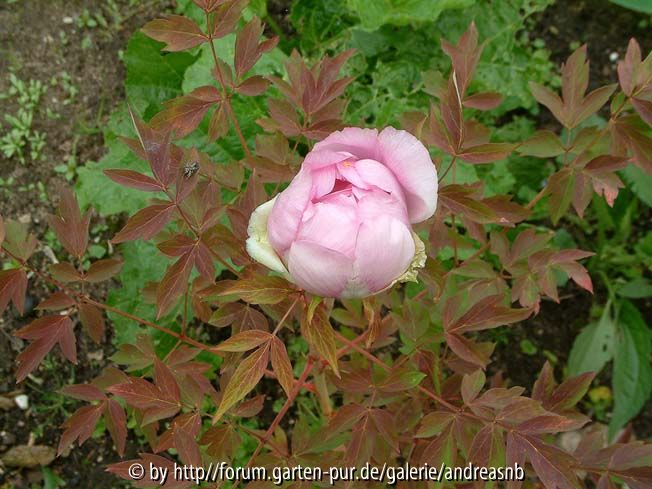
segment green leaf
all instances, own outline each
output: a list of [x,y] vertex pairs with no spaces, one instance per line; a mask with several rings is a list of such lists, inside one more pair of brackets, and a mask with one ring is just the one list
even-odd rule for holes
[[402,368],[396,368],[391,373],[377,385],[380,390],[386,392],[399,392],[412,389],[419,385],[426,376],[424,373]]
[[42,467],[43,481],[43,489],[56,489],[61,487],[65,487],[66,482],[57,475],[50,469],[47,467]]
[[634,194],[643,202],[652,208],[652,175],[647,174],[644,170],[632,164],[631,164],[626,167],[622,173],[625,180]]
[[175,97],[181,94],[181,86],[186,69],[195,61],[196,57],[187,53],[161,53],[162,44],[151,39],[138,31],[129,41],[124,57],[124,61],[127,70],[126,85],[127,100],[134,110],[146,119],[160,110],[162,102]]
[[461,391],[462,397],[465,404],[468,405],[475,399],[480,392],[486,381],[486,377],[484,373],[480,368],[471,374],[465,374],[462,380]]
[[258,383],[264,374],[269,360],[269,346],[267,343],[256,350],[239,363],[225,390],[217,412],[213,418],[214,422],[218,420],[233,406],[247,395]]
[[564,152],[564,147],[556,134],[548,130],[542,130],[537,132],[521,144],[518,150],[521,154],[534,156],[542,158],[547,158],[557,156]]
[[616,434],[618,430],[637,414],[649,398],[652,391],[652,367],[650,360],[652,336],[649,329],[637,308],[630,301],[624,301],[621,305],[618,324],[618,335],[614,355],[613,387],[615,406],[611,421],[609,425],[609,434],[610,438]]
[[626,8],[640,12],[650,14],[652,14],[652,3],[649,2],[649,0],[611,0],[611,2]]
[[348,6],[360,19],[362,26],[365,30],[376,30],[385,24],[405,25],[417,22],[428,22],[436,20],[444,10],[465,8],[473,4],[475,0],[378,0],[371,2],[364,0],[348,0]]
[[617,290],[618,295],[622,297],[633,299],[638,299],[643,298],[652,297],[652,284],[646,279],[642,278],[638,278],[631,281],[626,284]]
[[485,183],[485,190],[484,197],[490,197],[499,195],[512,194],[516,181],[510,169],[507,161],[500,161],[492,164],[477,167],[472,165],[467,165],[477,169],[479,179]]
[[439,434],[449,425],[455,420],[455,414],[449,412],[435,411],[436,412],[431,412],[425,415],[422,420],[419,428],[415,436],[417,438],[429,438]]
[[[111,289],[107,299],[107,304],[146,320],[155,321],[162,326],[175,327],[176,308],[160,320],[156,321],[156,305],[146,303],[142,297],[142,289],[147,282],[160,280],[164,275],[168,261],[162,257],[155,245],[149,242],[137,241],[124,244],[120,246],[120,252],[125,261],[119,277],[123,287]],[[138,334],[144,332],[150,334],[159,344],[164,349],[171,347],[176,340],[166,334],[150,329],[145,330],[136,322],[115,313],[107,312],[115,333],[113,344],[118,345],[126,343],[134,343]]]
[[478,164],[492,163],[493,162],[505,159],[514,149],[517,145],[506,143],[485,143],[462,150],[464,151],[458,156],[463,160],[467,162]]
[[600,372],[604,366],[613,357],[613,349],[616,332],[616,325],[611,315],[611,307],[608,305],[605,309],[599,321],[588,325],[582,331],[576,338],[570,353],[568,364],[568,370],[569,376],[575,376],[587,372]]
[[128,147],[117,136],[135,136],[126,106],[123,106],[112,114],[104,136],[108,152],[99,162],[89,162],[78,170],[78,176],[76,191],[81,207],[92,206],[101,216],[107,216],[124,212],[130,214],[145,206],[151,196],[142,191],[125,187],[112,181],[102,172],[106,169],[128,169],[145,173],[149,173],[148,164],[134,155]]
[[[446,185],[454,183],[459,184],[469,184],[474,183],[480,180],[478,176],[478,171],[481,167],[458,160],[455,163],[456,167],[455,172],[455,177],[453,180],[453,172],[449,171],[442,180],[441,185]],[[448,158],[441,168],[447,168],[449,164],[450,160]]]
[[346,0],[321,0],[317,2],[313,0],[293,0],[291,4],[290,20],[295,29],[301,33],[292,40],[298,42],[302,53],[325,50],[327,44],[335,39],[354,23],[352,16],[347,14]]
[[268,332],[257,330],[246,330],[232,336],[215,347],[215,350],[221,352],[245,352],[257,347],[263,343],[268,342],[273,338]]

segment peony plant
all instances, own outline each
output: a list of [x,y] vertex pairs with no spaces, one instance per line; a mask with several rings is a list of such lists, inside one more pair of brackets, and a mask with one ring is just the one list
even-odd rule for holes
[[[279,40],[264,37],[260,19],[240,20],[246,0],[193,0],[205,19],[203,26],[184,16],[168,16],[148,23],[142,30],[172,52],[208,45],[214,61],[212,82],[170,101],[147,123],[131,113],[138,138],[123,141],[150,166],[148,174],[125,168],[105,172],[110,181],[151,194],[151,203],[131,216],[112,240],[114,245],[141,239],[154,242],[169,267],[157,283],[147,285],[138,301],[156,303],[157,320],[143,319],[90,295],[86,285],[104,281],[112,287],[123,262],[115,256],[95,261],[88,254],[88,230],[93,214],[80,210],[73,191],[62,190],[57,213],[48,222],[65,250],[47,271],[40,270],[32,257],[40,249],[36,238],[18,221],[0,218],[0,244],[5,262],[0,275],[0,312],[11,303],[21,314],[30,277],[46,282],[52,293],[38,305],[36,318],[14,333],[28,343],[17,359],[16,380],[23,381],[55,347],[74,364],[79,328],[95,342],[104,341],[108,315],[122,317],[174,338],[174,345],[164,350],[143,333],[134,344],[120,344],[112,365],[90,383],[64,386],[62,392],[85,403],[65,422],[58,453],[87,440],[99,426],[109,433],[120,456],[138,457],[108,466],[107,471],[133,481],[132,466],[173,468],[175,462],[201,467],[227,462],[252,467],[345,467],[420,465],[440,466],[523,467],[530,487],[560,488],[625,486],[636,489],[651,487],[652,445],[635,440],[629,428],[608,439],[577,406],[595,377],[591,372],[559,382],[547,362],[528,394],[489,369],[494,345],[484,331],[517,323],[538,312],[542,297],[559,302],[556,275],[561,273],[592,293],[592,281],[581,262],[590,252],[553,247],[550,234],[534,223],[543,214],[555,224],[572,209],[581,217],[596,193],[612,204],[622,185],[617,172],[629,163],[652,170],[652,140],[646,132],[652,120],[652,55],[644,59],[634,39],[618,69],[619,83],[589,91],[586,46],[575,51],[562,68],[562,94],[532,83],[532,94],[559,121],[559,131],[542,130],[518,144],[492,141],[490,130],[472,117],[477,111],[490,110],[502,102],[498,93],[468,93],[482,49],[474,24],[455,44],[441,41],[453,67],[427,88],[433,99],[427,111],[405,113],[403,129],[342,127],[349,78],[338,75],[353,51],[325,57],[310,67],[296,51],[287,59],[287,77],[252,75],[249,71]],[[524,202],[507,195],[486,196],[482,183],[460,183],[455,172],[460,161],[484,166],[515,152],[548,160],[556,170],[532,200]],[[177,142],[194,131],[206,117],[210,142],[232,132],[241,141],[243,160],[216,163],[200,150]],[[257,121],[263,131],[253,143],[244,137],[234,99],[265,96],[270,116]],[[275,411],[259,385],[278,384],[286,399]],[[235,32],[235,56],[230,60],[216,50],[214,41]],[[128,443],[130,430],[144,435],[150,451],[136,456]],[[582,435],[576,447],[559,446],[556,435],[572,431]],[[299,337],[309,345],[306,353],[289,352],[285,343]],[[267,427],[247,421],[265,411],[275,413]],[[340,481],[342,487],[380,487],[384,482]],[[588,118],[599,111],[610,114],[605,125],[590,125]],[[205,328],[226,332],[223,342],[210,341]],[[398,487],[432,487],[429,481],[400,482]],[[250,440],[255,447],[242,461],[242,440]],[[154,474],[146,470],[139,485],[155,485]],[[255,481],[250,487],[273,487],[272,481]],[[301,409],[291,409],[298,399],[310,399]],[[524,482],[512,480],[505,487],[518,488]],[[174,327],[162,325],[163,317],[172,318]]]
[[247,250],[251,257],[312,294],[334,298],[364,298],[391,287],[394,283],[416,279],[417,270],[425,265],[424,244],[410,225],[424,221],[435,213],[437,198],[437,172],[428,152],[420,141],[408,132],[389,127],[380,132],[371,129],[347,128],[329,135],[310,151],[287,189],[254,210],[249,222]]

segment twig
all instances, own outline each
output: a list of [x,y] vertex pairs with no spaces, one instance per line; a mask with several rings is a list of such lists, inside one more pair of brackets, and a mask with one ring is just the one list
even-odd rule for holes
[[[197,240],[201,239],[201,236],[198,230],[196,230],[192,223],[179,204],[175,198],[174,198],[166,191],[166,195],[175,206],[180,215],[188,227],[192,232]],[[226,268],[237,276],[239,276],[240,272],[232,266],[225,260],[220,257],[212,248],[207,246],[207,248],[213,257],[221,264]]]
[[[384,369],[386,371],[391,371],[391,367],[386,364],[381,360],[371,353],[358,345],[358,344],[346,338],[338,332],[335,332],[336,338],[362,355],[370,361]],[[456,412],[460,412],[460,408],[455,406],[436,394],[421,386],[417,386],[418,390],[425,394],[443,406],[447,407],[450,410]]]
[[229,94],[227,93],[226,86],[220,68],[213,40],[213,35],[210,23],[210,16],[207,11],[206,18],[209,43],[215,67],[215,70],[222,89],[223,98],[222,103],[225,104],[226,109],[233,123],[235,131],[239,139],[245,154],[248,158],[251,158],[251,153],[236,116],[233,110]]
[[453,155],[451,161],[446,169],[442,173],[439,177],[438,179],[438,183],[441,183],[450,170],[452,169],[456,162],[457,156],[458,155]]
[[[293,388],[281,409],[266,431],[262,438],[260,438],[257,446],[245,467],[251,467],[255,459],[260,453],[263,447],[271,437],[283,418],[294,402],[309,374],[310,374],[315,365],[312,357],[309,357],[305,367],[296,384],[295,383]],[[240,481],[238,479],[233,486],[233,489],[236,489],[239,485]]]
[[300,298],[296,298],[292,303],[284,315],[280,320],[272,333],[272,335],[276,336],[281,327],[292,311],[296,305],[299,299]]

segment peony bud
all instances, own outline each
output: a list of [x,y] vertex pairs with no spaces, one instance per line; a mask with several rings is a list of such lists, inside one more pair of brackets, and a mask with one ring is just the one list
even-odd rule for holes
[[348,298],[361,298],[380,292],[396,282],[416,279],[416,270],[425,264],[424,245],[410,226],[434,215],[437,201],[437,173],[426,148],[408,132],[388,127],[379,133],[374,129],[347,128],[332,134],[317,144],[306,157],[299,172],[286,189],[273,199],[258,207],[250,218],[247,251],[255,260],[278,272],[310,293],[325,297]]

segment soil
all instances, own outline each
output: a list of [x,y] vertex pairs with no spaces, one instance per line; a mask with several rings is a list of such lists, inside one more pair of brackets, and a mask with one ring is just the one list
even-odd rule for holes
[[[10,71],[23,81],[40,80],[47,88],[34,118],[33,129],[45,134],[47,142],[37,162],[28,158],[23,166],[16,158],[6,159],[0,152],[0,182],[9,180],[10,184],[0,187],[0,213],[31,223],[32,232],[42,236],[46,229],[45,216],[52,211],[57,186],[68,182],[53,169],[72,156],[79,162],[97,161],[105,152],[101,129],[112,111],[124,98],[124,67],[119,58],[133,32],[146,22],[172,6],[172,1],[149,1],[117,0],[115,12],[102,0],[22,0],[0,3],[0,93],[8,92]],[[109,337],[101,346],[94,344],[81,335],[78,341],[79,364],[75,367],[61,360],[57,354],[51,355],[46,368],[41,368],[32,379],[18,386],[14,382],[14,359],[23,346],[9,332],[31,320],[30,314],[23,318],[11,317],[0,320],[0,396],[11,399],[21,393],[28,395],[30,406],[25,412],[16,407],[0,411],[0,455],[13,445],[40,444],[56,448],[61,431],[59,426],[79,405],[55,393],[66,383],[82,383],[97,376],[105,366],[113,348]],[[104,473],[105,465],[119,460],[108,436],[89,440],[83,447],[64,454],[50,465],[50,470],[67,483],[65,487],[94,487],[98,489],[120,487],[115,478]],[[40,487],[41,470],[4,467],[0,464],[0,488],[27,488],[33,483]],[[46,290],[44,285],[31,281],[29,303],[33,306],[42,298]],[[101,14],[107,21],[107,26],[78,23],[87,14]],[[17,100],[10,98],[2,101],[3,113],[15,114],[18,109]],[[135,456],[139,448],[131,439],[126,456]],[[68,78],[75,95],[66,87],[63,78]],[[4,134],[9,125],[2,122],[0,134]],[[46,111],[58,114],[56,119],[48,118]],[[49,260],[42,258],[42,267],[47,266]],[[47,196],[38,196],[43,190]]]
[[[108,3],[101,0],[21,0],[0,3],[0,94],[9,89],[8,73],[13,72],[22,80],[39,80],[48,86],[33,128],[45,134],[47,142],[38,161],[27,160],[25,165],[0,156],[0,213],[32,223],[32,230],[40,236],[45,232],[44,217],[53,210],[48,198],[40,199],[38,184],[43,183],[45,193],[54,195],[55,186],[67,181],[53,169],[74,155],[79,163],[98,160],[105,153],[101,129],[114,107],[124,99],[124,68],[119,56],[132,33],[145,22],[171,6],[172,0],[151,1],[115,0],[121,21],[113,21]],[[33,379],[19,386],[14,383],[14,358],[23,346],[11,336],[11,331],[29,321],[31,315],[21,319],[6,316],[0,320],[0,396],[11,398],[20,393],[27,394],[31,407],[24,411],[16,407],[0,408],[0,453],[15,445],[34,443],[56,447],[60,434],[59,425],[79,406],[76,402],[65,400],[54,392],[67,383],[82,383],[98,375],[113,351],[109,337],[100,347],[81,337],[78,345],[80,362],[75,368],[52,354]],[[639,23],[644,16],[612,4],[606,0],[570,0],[558,2],[533,20],[532,36],[544,39],[555,61],[561,63],[571,51],[571,43],[578,41],[589,43],[592,84],[612,83],[616,78],[613,52],[622,60],[629,37],[637,37],[645,53],[652,50],[652,29]],[[592,299],[589,294],[571,286],[563,291],[561,305],[544,302],[538,316],[513,328],[507,345],[499,343],[494,357],[510,383],[531,387],[545,359],[552,355],[563,366],[575,337],[588,320]],[[49,468],[71,487],[94,487],[98,489],[119,487],[119,482],[104,472],[105,464],[119,460],[108,437],[90,440],[54,461]],[[4,467],[0,464],[0,488],[25,488],[43,478],[41,470]],[[280,29],[291,34],[286,0],[269,0],[269,10]],[[634,430],[640,438],[652,435],[652,403],[634,420]],[[110,21],[107,27],[82,25],[76,20],[86,12],[103,14]],[[31,304],[37,304],[46,288],[37,282],[31,288]],[[15,113],[19,106],[15,99],[2,100],[3,113]],[[527,356],[517,345],[526,338],[536,347],[536,353]],[[62,82],[65,72],[78,92],[73,97]],[[140,448],[131,436],[126,456],[134,456]],[[652,320],[652,309],[649,303],[640,303],[641,309],[647,319]],[[277,395],[278,387],[276,383],[265,392],[272,398]],[[46,108],[61,116],[54,120],[45,116]],[[3,120],[0,135],[9,127]],[[12,178],[9,188],[1,183]],[[54,85],[49,84],[53,77],[60,81]],[[610,379],[599,379],[608,386]],[[597,300],[604,298],[598,289]]]
[[[291,0],[268,0],[267,9],[269,14],[274,20],[276,24],[275,28],[281,31],[279,32],[274,32],[274,34],[280,35],[281,33],[283,38],[290,39],[296,35],[294,28],[290,20],[290,16]],[[270,27],[267,29],[275,30]]]
[[623,60],[630,37],[636,38],[645,54],[652,50],[652,30],[650,26],[650,17],[634,11],[623,8],[607,0],[574,0],[570,1],[558,1],[535,18],[536,25],[533,34],[544,40],[553,60],[559,65],[564,62],[571,52],[585,42],[588,47],[588,57],[590,61],[590,86],[594,87],[617,82],[617,61]]

